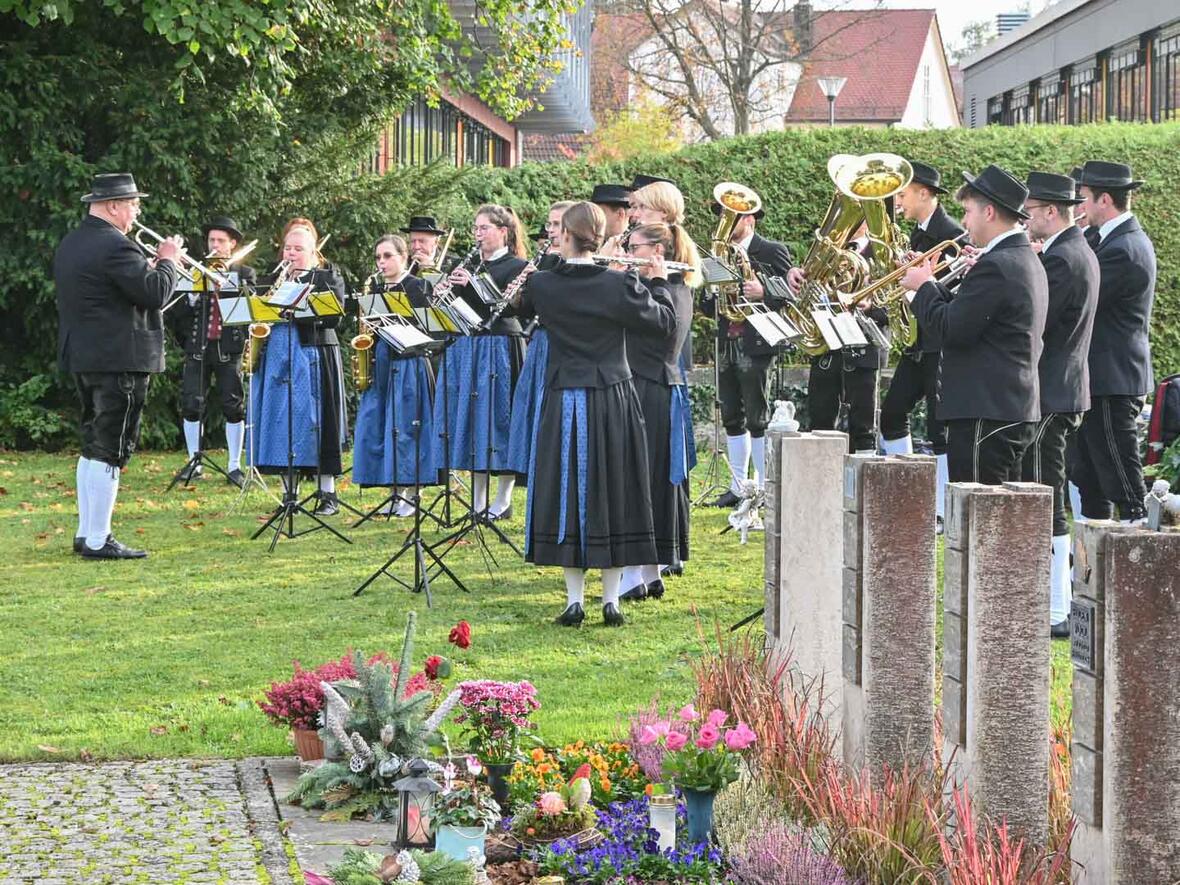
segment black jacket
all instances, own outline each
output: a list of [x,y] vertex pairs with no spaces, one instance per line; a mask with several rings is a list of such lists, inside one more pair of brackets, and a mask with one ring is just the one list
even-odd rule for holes
[[[169,322],[185,354],[191,356],[203,356],[207,346],[215,343],[207,340],[211,294],[201,293],[194,303],[190,303],[188,294],[181,295],[177,304],[168,310]],[[242,353],[247,335],[248,325],[222,325],[221,336],[217,343],[221,354],[235,355]],[[253,285],[256,278],[254,268],[238,265],[229,269],[239,274],[240,284],[244,287]],[[230,293],[235,296],[241,293]]]
[[1090,406],[1089,372],[1087,362],[1099,289],[1098,260],[1079,229],[1072,225],[1060,233],[1048,249],[1041,252],[1040,259],[1048,280],[1049,299],[1043,338],[1043,350],[1038,366],[1041,411],[1043,415],[1086,411]]
[[526,314],[535,313],[541,317],[549,336],[549,355],[546,373],[547,388],[605,388],[629,379],[633,376],[627,357],[626,340],[627,334],[648,332],[660,336],[671,336],[676,329],[676,313],[665,281],[656,279],[645,285],[633,271],[625,274],[596,265],[565,264],[551,271],[537,271],[528,279],[522,294],[522,307]]
[[1095,247],[1100,273],[1100,287],[1089,353],[1090,391],[1092,396],[1142,396],[1152,390],[1154,382],[1148,336],[1156,279],[1156,259],[1153,245],[1136,218],[1132,217],[1120,225]]
[[[300,343],[304,345],[339,346],[339,341],[336,330],[343,320],[342,314],[322,317],[300,317],[294,321],[300,337]],[[342,307],[345,305],[346,294],[344,281],[338,270],[332,264],[305,272],[299,281],[309,281],[313,283],[312,294],[329,291],[335,294]]]
[[[925,252],[946,240],[960,237],[965,230],[960,223],[948,214],[940,203],[935,209],[928,222],[925,230],[915,226],[910,236],[910,248],[920,253]],[[906,353],[938,353],[940,349],[938,342],[930,335],[925,335],[920,328],[918,338],[912,346],[906,349]]]
[[627,359],[635,375],[666,385],[686,384],[680,364],[682,348],[690,332],[693,310],[693,301],[691,292],[680,274],[671,274],[666,287],[671,298],[676,317],[675,329],[669,335],[653,330],[628,332],[626,338]]
[[[781,243],[763,238],[754,232],[748,251],[753,269],[759,274],[769,276],[785,276],[793,265],[790,252],[787,246]],[[774,349],[747,323],[742,323],[741,335],[745,354],[764,355],[773,353]],[[701,303],[702,311],[706,316],[716,316],[716,291],[712,286],[704,290]],[[718,337],[723,340],[730,336],[730,321],[724,317],[718,317],[717,326]],[[764,302],[771,310],[779,310],[785,302],[766,292]]]
[[174,291],[179,274],[173,261],[160,261],[153,270],[138,245],[106,221],[89,215],[60,242],[53,261],[59,324],[58,358],[61,369],[68,372],[125,372],[156,373],[164,371],[164,331],[161,311]]
[[966,418],[1016,422],[1033,421],[1040,419],[1037,365],[1040,358],[1048,301],[1048,285],[1045,271],[1022,231],[1007,237],[980,258],[964,278],[952,302],[948,289],[939,282],[930,281],[919,288],[912,304],[921,329],[932,329],[942,343],[937,417],[942,421]]
[[[486,272],[501,291],[521,273],[528,261],[508,253],[492,261],[483,262],[478,269],[480,273]],[[522,329],[514,307],[509,306],[500,315],[496,321],[485,333],[500,335],[521,335]],[[490,318],[492,309],[489,305],[485,304],[471,286],[463,286],[454,288],[485,322]]]

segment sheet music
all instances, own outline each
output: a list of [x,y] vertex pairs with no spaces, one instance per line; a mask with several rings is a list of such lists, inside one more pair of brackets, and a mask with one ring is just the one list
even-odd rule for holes
[[291,282],[282,283],[265,297],[265,303],[281,308],[290,308],[300,303],[311,290],[311,283]]
[[731,269],[712,255],[706,255],[702,261],[701,271],[706,285],[716,285],[731,282],[739,282],[741,278]]

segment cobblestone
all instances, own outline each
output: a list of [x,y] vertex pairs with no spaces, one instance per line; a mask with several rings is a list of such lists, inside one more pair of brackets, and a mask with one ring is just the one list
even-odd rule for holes
[[0,885],[50,885],[54,883],[180,883],[231,882],[237,885],[259,885],[272,882],[259,861],[259,851],[233,761],[171,760],[98,764],[31,764],[0,766]]

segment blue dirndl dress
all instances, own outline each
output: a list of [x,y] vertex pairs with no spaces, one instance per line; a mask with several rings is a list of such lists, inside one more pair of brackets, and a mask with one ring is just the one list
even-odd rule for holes
[[[421,356],[399,357],[385,341],[378,339],[376,343],[373,382],[360,398],[355,429],[353,481],[362,486],[427,485],[437,483],[437,474],[431,464],[431,446],[434,439],[432,401],[433,379],[428,360]],[[415,466],[415,448],[419,459]]]
[[509,454],[513,377],[510,336],[481,334],[457,338],[445,351],[440,366],[438,379],[439,387],[434,399],[432,440],[430,464],[436,472],[445,468],[496,473],[510,473]]
[[548,363],[549,346],[548,333],[539,325],[531,336],[519,380],[513,395],[510,430],[508,464],[511,470],[522,476],[528,476],[535,428],[539,420],[545,388],[545,375]]
[[300,345],[297,328],[291,323],[275,323],[269,336],[259,370],[255,375],[253,392],[254,398],[253,412],[256,425],[253,437],[253,464],[262,472],[280,472],[288,467],[288,406],[291,413],[291,440],[295,467],[304,471],[314,471],[317,467],[317,431],[321,422],[320,357],[316,347]]

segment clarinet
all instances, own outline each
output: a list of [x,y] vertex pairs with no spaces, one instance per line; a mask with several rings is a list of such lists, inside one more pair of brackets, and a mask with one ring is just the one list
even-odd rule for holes
[[[452,293],[453,285],[448,275],[433,288],[429,296],[432,302],[443,303],[441,299],[445,299]],[[470,251],[453,270],[459,268],[464,268],[473,272],[478,265],[475,260],[480,258],[480,250],[477,244]],[[478,263],[482,263],[481,259]]]
[[508,283],[503,290],[501,298],[492,311],[486,326],[491,327],[508,306],[517,304],[519,293],[530,274],[537,269],[538,264],[552,248],[552,240],[546,240],[540,247],[535,255],[515,278]]

